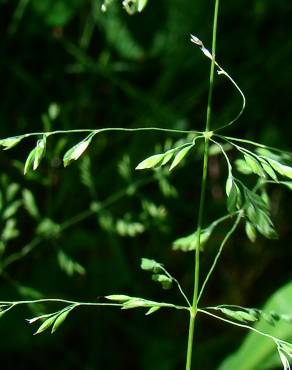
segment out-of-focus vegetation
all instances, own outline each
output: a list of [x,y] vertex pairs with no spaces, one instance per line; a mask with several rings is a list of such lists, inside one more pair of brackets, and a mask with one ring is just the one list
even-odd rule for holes
[[[1,181],[0,295],[2,299],[55,297],[91,300],[115,292],[179,302],[175,293],[161,291],[139,268],[140,257],[147,256],[164,262],[191,294],[193,273],[193,255],[172,250],[174,240],[194,232],[201,177],[200,150],[170,176],[167,170],[138,174],[133,170],[140,161],[160,148],[168,148],[182,136],[159,133],[127,134],[117,132],[100,134],[87,153],[67,170],[62,167],[62,157],[67,148],[84,138],[78,134],[54,137],[48,144],[46,156],[38,171],[23,177],[24,161],[35,143],[31,140],[19,143],[14,151],[0,151]],[[208,88],[208,63],[189,41],[190,32],[196,34],[210,47],[213,3],[207,1],[173,0],[149,1],[143,12],[129,16],[118,1],[113,1],[103,13],[101,1],[29,0],[0,0],[1,55],[0,60],[1,97],[0,120],[2,137],[31,132],[85,128],[155,126],[179,129],[203,129]],[[143,313],[89,308],[76,311],[55,335],[32,336],[33,331],[24,321],[47,307],[34,306],[25,311],[19,308],[0,321],[1,345],[1,363],[8,368],[54,369],[149,369],[172,370],[181,368],[184,362],[187,326],[184,313],[168,312],[144,319]],[[239,124],[229,130],[232,135],[252,139],[287,150],[291,149],[290,105],[291,67],[291,19],[292,3],[283,0],[223,1],[220,16],[217,58],[239,83],[247,98],[247,109]],[[281,242],[259,239],[253,245],[248,241],[242,227],[228,245],[204,298],[204,305],[224,303],[261,307],[273,293],[291,279],[291,202],[285,190],[271,188],[272,209]],[[198,325],[195,358],[197,369],[214,369],[240,345],[245,333],[211,321],[202,320]],[[210,161],[208,196],[205,225],[220,216],[225,208],[224,190],[226,174],[224,163],[214,155]],[[215,87],[213,128],[234,117],[240,102],[229,82],[219,79]],[[224,227],[218,229],[202,255],[203,273],[207,270],[219,240],[226,231]]]

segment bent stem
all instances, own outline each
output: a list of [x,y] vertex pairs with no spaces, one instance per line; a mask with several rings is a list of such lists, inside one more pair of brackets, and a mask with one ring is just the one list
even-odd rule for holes
[[210,133],[211,117],[212,100],[214,81],[215,59],[218,15],[219,0],[215,0],[215,5],[213,23],[212,48],[212,58],[210,71],[209,91],[206,118],[204,154],[202,179],[201,184],[201,189],[199,209],[197,232],[198,234],[198,244],[195,253],[195,272],[193,296],[192,306],[190,310],[189,328],[186,363],[186,370],[191,370],[192,358],[193,343],[195,322],[198,309],[199,280],[200,266],[200,256],[201,234],[205,201],[207,177],[208,168],[209,150]]
[[227,242],[236,229],[239,224],[242,217],[242,211],[240,211],[234,223],[231,228],[226,235],[221,244],[216,255],[209,271],[202,285],[198,298],[197,303],[200,299],[213,272],[222,253],[224,247]]

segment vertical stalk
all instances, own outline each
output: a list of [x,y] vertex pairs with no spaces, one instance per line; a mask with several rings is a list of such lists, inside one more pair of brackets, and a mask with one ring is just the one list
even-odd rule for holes
[[208,167],[209,151],[209,147],[211,120],[212,102],[214,81],[215,61],[218,16],[219,4],[219,0],[215,0],[215,6],[213,22],[212,49],[212,60],[210,70],[209,88],[207,110],[206,114],[205,137],[204,149],[203,170],[201,185],[201,189],[198,219],[197,229],[198,237],[198,242],[195,254],[195,271],[193,295],[192,307],[190,310],[190,315],[187,350],[186,366],[186,370],[191,370],[192,359],[192,355],[194,332],[195,323],[197,311],[199,286],[200,261],[201,232],[204,212]]

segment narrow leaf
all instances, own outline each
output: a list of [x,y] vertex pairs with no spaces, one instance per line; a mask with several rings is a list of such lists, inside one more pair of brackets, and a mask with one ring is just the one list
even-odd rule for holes
[[39,217],[39,211],[35,201],[35,199],[31,191],[27,189],[22,190],[23,202],[25,208],[31,216],[38,220]]
[[230,214],[231,213],[232,213],[240,206],[241,194],[239,189],[235,182],[233,180],[232,185],[229,194],[227,198],[227,208]]
[[253,172],[249,165],[247,164],[245,160],[241,159],[237,159],[235,162],[235,163],[237,170],[243,174],[248,175],[252,174]]
[[225,308],[218,308],[218,310],[219,310],[227,316],[238,321],[245,322],[253,322],[258,320],[258,316],[255,314],[251,313],[252,312],[250,309],[250,313],[246,312],[246,311],[237,310],[233,310]]
[[36,170],[45,154],[46,146],[46,136],[43,136],[43,138],[37,141],[37,145],[36,145],[34,158],[33,163],[33,170]]
[[148,0],[138,0],[138,12],[140,12],[144,9],[147,4]]
[[251,242],[255,242],[256,240],[257,235],[256,234],[256,230],[254,226],[249,222],[247,221],[245,225],[245,230],[248,237]]
[[5,151],[17,145],[24,137],[25,136],[18,136],[16,137],[12,137],[0,140],[0,147],[3,147]]
[[292,179],[292,167],[285,165],[284,165],[277,161],[269,158],[266,158],[267,160],[273,168],[275,170],[282,175],[287,177],[291,179]]
[[157,306],[153,306],[155,307],[151,307],[145,314],[145,315],[149,315],[159,310],[161,307]]
[[119,295],[115,294],[117,295],[111,295],[105,296],[106,299],[114,301],[124,302],[129,300],[133,298],[132,297],[125,295]]
[[277,239],[278,236],[276,231],[270,218],[267,214],[262,211],[258,211],[257,214],[257,224],[255,225],[258,231],[264,236],[269,239]]
[[252,156],[248,154],[244,154],[244,157],[246,162],[253,172],[261,177],[265,177],[265,172],[264,172],[262,167],[260,163]]
[[166,154],[157,154],[147,158],[138,164],[136,168],[134,169],[138,170],[145,169],[149,169],[154,167],[158,165],[163,159],[165,155]]
[[58,316],[58,314],[54,315],[50,317],[42,323],[42,324],[39,328],[34,334],[35,335],[40,333],[44,331],[50,327],[54,322]]
[[24,167],[24,175],[25,175],[32,169],[35,158],[36,152],[36,148],[34,148],[29,154],[26,160]]
[[228,178],[227,179],[225,188],[227,196],[229,196],[233,185],[233,176],[229,174]]
[[187,154],[193,146],[193,144],[192,144],[180,150],[176,155],[169,169],[169,171],[173,170],[182,160]]
[[63,312],[59,315],[55,321],[51,331],[51,333],[54,333],[65,320],[73,308],[69,309]]
[[92,137],[92,136],[80,142],[68,150],[65,154],[63,158],[63,162],[65,168],[66,167],[74,160],[77,160],[85,151],[88,147],[91,141]]
[[163,159],[161,163],[161,167],[162,166],[169,162],[172,158],[175,152],[176,151],[172,149],[172,150],[167,151],[164,155]]
[[277,182],[278,181],[277,176],[270,164],[265,161],[262,158],[261,160],[261,164],[264,170],[273,180]]
[[144,300],[145,299],[137,298],[133,298],[128,301],[125,302],[122,307],[123,310],[136,308],[143,307],[149,307],[150,304],[152,304],[152,302]]

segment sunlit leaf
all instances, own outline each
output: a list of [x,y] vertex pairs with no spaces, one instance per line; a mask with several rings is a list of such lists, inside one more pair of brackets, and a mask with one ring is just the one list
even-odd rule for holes
[[46,146],[46,137],[44,136],[43,138],[37,141],[37,145],[36,145],[34,157],[33,164],[33,170],[36,170],[45,154]]
[[58,316],[58,314],[57,314],[55,315],[54,315],[45,320],[39,328],[34,334],[35,335],[40,333],[46,330],[51,326],[52,326],[54,322]]
[[277,182],[278,181],[277,176],[273,169],[269,163],[262,159],[261,160],[261,164],[264,170],[273,180]]
[[237,159],[235,162],[236,167],[238,171],[246,175],[252,174],[253,172],[249,165],[247,164],[245,160],[241,159]]
[[24,206],[30,215],[36,219],[40,218],[39,217],[39,211],[33,195],[31,191],[27,189],[24,189],[22,192]]
[[144,9],[147,4],[148,0],[137,0],[138,12],[140,12]]
[[17,137],[12,137],[0,140],[0,147],[3,147],[5,151],[17,145],[24,137],[25,136],[15,136]]
[[[186,252],[195,250],[198,246],[199,242],[198,237],[198,231],[187,236],[176,239],[173,243],[173,249],[176,250],[180,250]],[[200,239],[200,249],[202,250],[209,239],[213,230],[213,226],[212,225],[209,227],[201,230]]]
[[247,164],[251,169],[252,171],[253,172],[261,177],[265,177],[265,172],[264,172],[262,167],[260,163],[253,156],[248,154],[244,154],[244,157]]
[[160,272],[162,269],[162,265],[154,260],[153,259],[143,258],[141,260],[141,266],[140,266],[142,270],[149,271],[156,273]]
[[163,159],[161,163],[161,167],[162,166],[168,163],[172,158],[175,152],[174,150],[169,150],[171,151],[167,151],[164,155]]
[[161,161],[162,163],[163,157],[164,159],[165,154],[157,154],[147,158],[141,162],[137,165],[136,170],[147,169],[153,168],[157,166]]
[[193,146],[194,145],[190,145],[180,150],[176,155],[169,169],[170,171],[174,169],[182,160],[187,154]]
[[163,289],[170,289],[172,286],[172,282],[173,282],[171,278],[163,274],[156,274],[152,275],[152,280],[158,282],[162,285]]
[[273,168],[276,171],[283,176],[287,177],[291,179],[292,179],[292,167],[285,165],[284,165],[277,161],[269,158],[266,158],[267,160]]
[[69,309],[65,311],[60,314],[56,319],[54,323],[52,328],[51,333],[54,333],[65,320],[70,312],[71,312],[72,309]]
[[117,294],[113,294],[115,295],[109,295],[105,297],[106,299],[120,302],[123,302],[127,301],[132,298],[132,297],[125,295]]
[[36,152],[36,148],[34,148],[29,154],[26,160],[24,167],[24,175],[26,175],[33,167],[33,166],[35,159]]
[[145,315],[149,315],[152,314],[160,309],[162,307],[156,306],[152,307],[145,313]]
[[227,196],[229,196],[232,189],[234,179],[233,181],[233,179],[232,175],[229,175],[227,179],[225,188]]
[[242,310],[236,309],[231,309],[224,307],[217,307],[216,310],[218,310],[222,312],[225,315],[232,319],[243,322],[253,322],[258,320],[259,319],[258,315],[256,311],[251,309]]
[[241,193],[239,188],[237,185],[233,180],[231,186],[227,199],[227,208],[230,214],[231,213],[235,212],[240,206],[241,204]]
[[257,236],[255,227],[249,222],[247,221],[245,225],[245,230],[248,237],[251,242],[255,242]]
[[86,139],[80,142],[68,150],[65,154],[63,158],[63,162],[65,168],[66,167],[73,161],[78,159],[85,151],[88,147],[92,139],[92,136],[91,136]]
[[125,302],[122,307],[123,310],[136,308],[143,307],[149,307],[153,305],[153,302],[145,300],[141,298],[131,298],[131,299]]
[[260,210],[257,214],[257,226],[256,226],[258,231],[267,238],[272,239],[277,239],[278,235],[269,216],[265,213],[261,211]]

